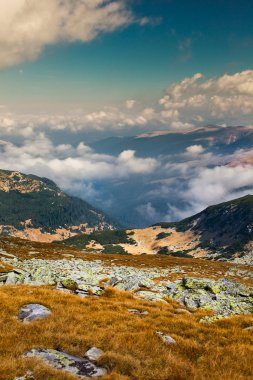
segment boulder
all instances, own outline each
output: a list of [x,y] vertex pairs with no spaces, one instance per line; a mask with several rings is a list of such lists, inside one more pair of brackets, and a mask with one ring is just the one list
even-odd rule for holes
[[171,345],[175,345],[176,343],[176,341],[170,336],[165,334],[165,333],[158,331],[156,331],[156,333],[164,342],[165,343]]
[[51,311],[46,307],[42,305],[38,304],[26,304],[28,305],[24,305],[20,310],[19,315],[19,319],[22,321],[26,322],[30,322],[34,320],[43,318],[48,317],[51,313]]
[[104,353],[101,349],[94,347],[90,348],[85,354],[85,357],[89,359],[91,361],[96,361],[100,359],[100,358]]
[[143,311],[136,309],[128,309],[128,312],[131,314],[139,315],[140,316],[144,316],[149,314],[149,312],[147,311]]
[[24,354],[25,357],[33,358],[37,358],[50,365],[54,368],[65,371],[71,374],[83,379],[100,377],[105,375],[107,371],[103,368],[98,367],[87,358],[82,358],[73,356],[63,352],[51,349],[34,349]]

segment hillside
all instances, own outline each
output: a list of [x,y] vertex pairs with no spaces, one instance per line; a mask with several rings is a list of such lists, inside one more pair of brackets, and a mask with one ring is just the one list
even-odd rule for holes
[[86,202],[78,198],[70,196],[60,190],[56,184],[49,179],[37,177],[32,175],[27,175],[17,172],[0,170],[0,233],[33,240],[49,242],[55,240],[61,240],[81,232],[90,232],[96,229],[112,228],[112,223],[106,215]]
[[[0,294],[2,306],[0,312],[1,359],[0,379],[9,380],[76,380],[84,378],[94,378],[90,373],[91,368],[105,380],[165,380],[208,379],[212,370],[212,380],[252,379],[253,279],[253,267],[229,263],[155,255],[147,256],[87,254],[72,247],[28,241],[7,236],[0,236]],[[122,232],[105,235],[106,242],[112,242],[112,238],[126,241],[126,235]]]
[[89,235],[88,239],[81,236],[77,236],[67,240],[63,241],[63,244],[74,246],[85,249],[96,250],[106,253],[113,247],[113,252],[135,254],[163,254],[181,257],[190,257],[205,258],[219,260],[235,260],[239,262],[253,263],[253,196],[249,195],[234,200],[209,207],[198,214],[191,217],[175,223],[159,223],[149,228],[136,230],[126,230],[120,234],[121,240],[116,236],[116,231],[110,232],[110,242],[105,238],[109,232]]

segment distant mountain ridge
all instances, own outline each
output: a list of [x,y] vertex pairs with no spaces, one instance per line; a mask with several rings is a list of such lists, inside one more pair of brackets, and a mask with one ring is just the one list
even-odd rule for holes
[[142,156],[157,157],[158,155],[175,154],[183,151],[189,146],[195,144],[201,144],[203,147],[216,152],[225,150],[231,152],[237,149],[244,148],[251,148],[253,144],[253,127],[249,126],[236,126],[230,127],[206,126],[208,127],[198,128],[188,131],[173,131],[169,130],[144,133],[136,136],[118,137],[111,137],[91,143],[90,146],[98,153],[118,155],[125,150],[135,150],[138,156]]
[[215,205],[207,208],[201,212],[191,217],[175,223],[169,222],[158,223],[145,229],[113,231],[95,233],[87,238],[80,235],[61,242],[64,244],[84,248],[99,250],[105,253],[112,251],[117,253],[134,254],[161,254],[179,257],[190,257],[211,259],[224,261],[229,260],[247,264],[253,264],[253,195],[248,195],[241,198]]
[[113,228],[113,222],[102,212],[81,199],[67,195],[52,181],[46,178],[42,178],[32,175],[28,175],[15,171],[10,171],[0,170],[0,233],[32,240],[48,242],[55,240],[61,240],[81,232],[91,232],[94,230],[100,230]]

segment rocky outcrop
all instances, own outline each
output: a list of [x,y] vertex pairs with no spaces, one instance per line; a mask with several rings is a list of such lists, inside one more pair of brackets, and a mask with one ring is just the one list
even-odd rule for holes
[[248,314],[253,313],[253,287],[248,287],[242,284],[222,279],[218,281],[202,278],[192,278],[188,277],[174,282],[167,282],[167,287],[170,297],[178,301],[185,306],[192,309],[201,308],[215,311],[215,315],[210,317],[204,317],[201,321],[214,321],[224,317],[239,314]]
[[[105,266],[101,260],[90,261],[80,260],[45,260],[35,259],[19,261],[11,258],[5,258],[4,262],[17,268],[9,273],[0,273],[0,284],[50,285],[55,289],[69,293],[75,294],[81,297],[98,296],[102,295],[107,286],[113,287],[120,290],[132,292],[136,297],[157,302],[166,302],[170,298],[179,302],[186,308],[181,310],[201,308],[214,311],[216,315],[204,317],[202,321],[212,321],[233,315],[253,313],[253,288],[227,279],[213,280],[212,279],[186,276],[183,268],[179,267],[165,268],[138,268],[122,266]],[[181,279],[174,281],[165,280],[171,275],[176,275],[181,275]],[[249,277],[251,272],[247,270],[247,274]]]
[[19,315],[19,319],[22,321],[26,322],[30,322],[35,320],[44,318],[48,317],[51,313],[51,311],[46,307],[42,305],[38,304],[26,304],[28,305],[24,305],[20,310]]
[[37,358],[57,369],[61,369],[62,370],[70,373],[80,378],[84,379],[91,378],[95,378],[103,376],[106,374],[106,370],[97,366],[88,359],[86,358],[82,358],[73,356],[66,353],[51,349],[33,349],[27,353],[23,356],[28,357]]

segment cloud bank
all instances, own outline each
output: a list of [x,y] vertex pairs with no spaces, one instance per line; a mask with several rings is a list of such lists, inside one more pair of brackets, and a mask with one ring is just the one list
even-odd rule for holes
[[133,15],[127,7],[125,2],[120,0],[111,1],[107,0],[45,0],[41,1],[35,0],[0,0],[0,69],[15,65],[27,61],[32,61],[38,58],[38,57],[46,46],[62,42],[66,42],[71,43],[76,41],[87,42],[92,40],[102,33],[111,32],[120,27],[125,26],[135,21]]
[[130,176],[150,174],[159,167],[159,163],[156,159],[136,157],[135,152],[131,150],[124,151],[116,157],[108,155],[98,154],[82,142],[75,148],[69,144],[54,145],[44,134],[39,134],[39,136],[31,140],[25,140],[22,146],[0,140],[0,169],[16,170],[41,176],[49,177],[65,189],[71,189],[76,186],[79,188],[84,181],[87,185],[93,181],[102,180],[125,179]]
[[198,73],[191,77],[170,85],[167,89],[165,95],[152,104],[144,104],[135,99],[126,100],[121,107],[109,106],[102,109],[87,113],[81,107],[68,109],[68,113],[44,115],[16,115],[3,106],[0,107],[0,132],[9,135],[29,136],[40,131],[66,131],[76,134],[86,131],[95,131],[99,132],[108,131],[108,134],[133,134],[145,131],[158,130],[164,130],[185,131],[211,124],[223,126],[228,125],[252,125],[253,105],[253,70],[247,70],[230,75],[226,74],[216,78],[204,78],[202,74]]

